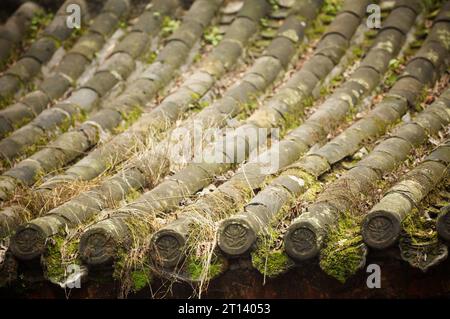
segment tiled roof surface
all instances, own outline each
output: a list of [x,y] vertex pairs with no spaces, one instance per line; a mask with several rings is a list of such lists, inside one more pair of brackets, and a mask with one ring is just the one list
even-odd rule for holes
[[[448,169],[450,162],[450,94],[448,69],[450,61],[450,1],[230,0],[108,0],[102,1],[66,0],[54,14],[45,6],[27,2],[18,7],[0,28],[0,296],[22,287],[20,296],[57,296],[75,283],[82,283],[74,297],[185,297],[189,295],[219,297],[359,297],[448,296],[450,289],[447,255],[450,238],[450,191]],[[371,290],[366,287],[367,265],[379,264],[386,290]],[[66,7],[73,3],[81,9],[81,29],[68,27]],[[368,5],[377,3],[381,9],[380,28],[370,27]],[[194,140],[198,131],[217,133]],[[179,151],[196,151],[180,157]]]

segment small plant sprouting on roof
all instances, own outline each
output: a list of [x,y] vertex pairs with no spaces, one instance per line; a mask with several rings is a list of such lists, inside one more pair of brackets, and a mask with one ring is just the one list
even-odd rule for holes
[[270,278],[275,277],[285,272],[294,265],[293,261],[288,257],[286,253],[282,250],[281,245],[282,242],[280,238],[282,237],[280,232],[274,228],[268,230],[266,234],[262,234],[258,236],[257,249],[251,253],[252,264],[260,273],[264,275],[264,282],[266,277]]
[[[188,256],[185,262],[187,274],[190,280],[197,282],[197,286],[196,293],[201,297],[202,292],[207,289],[210,280],[220,275],[224,271],[225,265],[222,258],[216,254],[215,247],[216,247],[214,222],[208,218],[204,218],[204,223],[193,223],[190,227],[189,235],[186,248],[186,256]],[[205,223],[206,227],[202,227]]]
[[162,23],[162,37],[164,37],[164,38],[168,37],[176,30],[177,30],[180,24],[180,21],[175,19],[170,18],[169,16],[165,16]]
[[342,3],[344,1],[336,0],[327,0],[329,1],[325,1],[322,11],[327,15],[331,16],[335,16],[339,11],[341,9]]
[[222,35],[220,32],[219,28],[215,26],[212,26],[207,29],[204,34],[204,39],[207,44],[210,44],[214,46],[217,46],[222,39],[223,36]]
[[273,11],[275,11],[279,9],[279,5],[277,0],[269,0],[269,2],[271,6]]
[[420,213],[419,210],[416,209],[404,219],[402,223],[403,229],[406,236],[410,238],[413,245],[423,245],[429,243],[438,242],[438,236],[437,232],[434,228],[434,222],[426,218],[425,215]]
[[361,235],[360,219],[347,212],[341,214],[337,226],[330,229],[324,248],[321,252],[320,257],[320,266],[323,271],[336,279],[341,283],[345,283],[347,279],[358,271],[364,264],[367,251]]

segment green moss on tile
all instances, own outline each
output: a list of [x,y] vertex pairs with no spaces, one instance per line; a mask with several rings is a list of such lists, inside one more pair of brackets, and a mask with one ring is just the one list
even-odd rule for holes
[[191,256],[188,257],[186,264],[186,268],[189,278],[193,281],[199,281],[204,280],[208,281],[218,276],[223,272],[224,268],[224,264],[222,258],[213,257],[211,262],[206,268],[205,258]]
[[217,46],[222,39],[223,37],[218,27],[216,26],[209,26],[204,33],[203,38],[206,44],[211,44],[209,45]]
[[161,29],[161,36],[164,38],[166,38],[173,34],[174,31],[177,30],[180,25],[180,21],[172,18],[168,16],[164,16]]
[[323,271],[340,282],[345,283],[349,277],[355,274],[364,264],[367,251],[361,235],[360,220],[347,212],[340,214],[337,224],[330,229],[324,247],[320,254],[320,266]]

